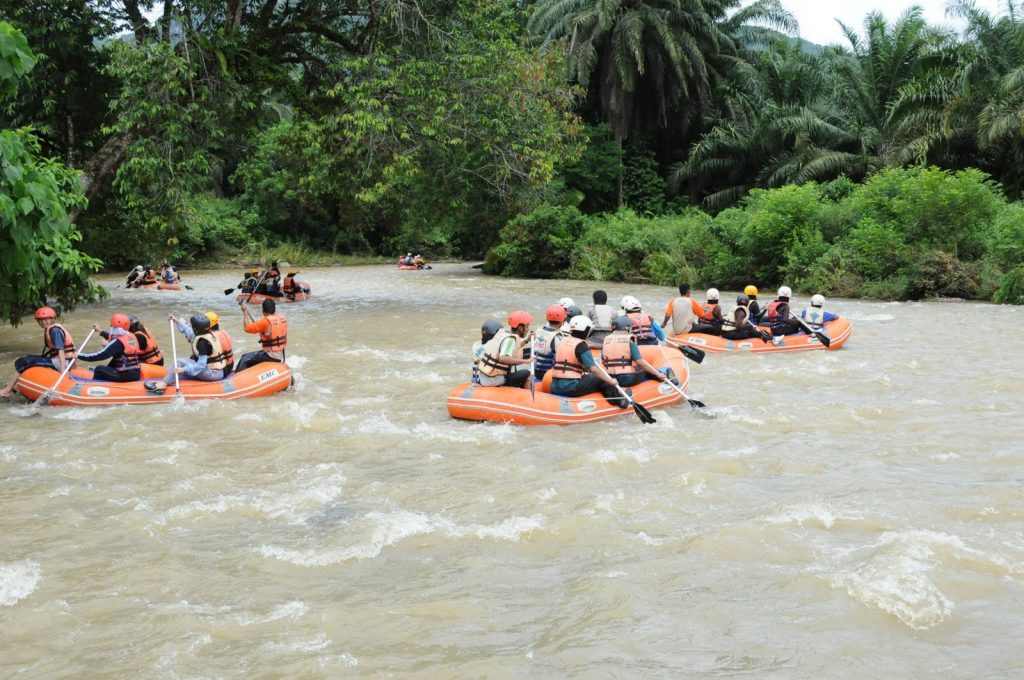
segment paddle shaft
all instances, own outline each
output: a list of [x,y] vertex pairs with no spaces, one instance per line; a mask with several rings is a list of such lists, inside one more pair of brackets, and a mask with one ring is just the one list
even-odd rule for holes
[[801,316],[794,315],[793,317],[810,333],[816,337],[826,349],[831,345],[831,340],[827,335],[820,331],[813,329]]
[[686,345],[682,345],[669,340],[666,338],[663,342],[677,349],[685,356],[692,361],[699,364],[705,359],[705,352],[696,348],[690,347]]
[[[694,408],[705,408],[705,404],[697,400],[689,398],[687,394],[682,389],[682,388],[676,385],[669,379],[664,382],[677,392]],[[661,350],[664,356],[664,351],[662,348]]]
[[[75,357],[66,362],[65,368],[54,385],[37,399],[34,405],[44,405],[48,404],[55,390],[70,371],[75,362]],[[81,351],[90,340],[96,330],[92,328],[81,345],[78,349],[76,353]]]
[[175,382],[176,396],[181,397],[179,377],[178,372],[176,346],[176,331],[174,318],[169,320],[172,344],[172,354],[174,377]]

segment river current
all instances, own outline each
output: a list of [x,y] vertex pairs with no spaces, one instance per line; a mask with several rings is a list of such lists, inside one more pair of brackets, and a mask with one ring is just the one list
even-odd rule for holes
[[[607,283],[486,278],[466,265],[440,265],[429,271],[405,272],[382,266],[306,270],[315,298],[282,308],[289,320],[289,363],[297,373],[295,388],[269,398],[228,402],[31,410],[24,400],[0,402],[0,677],[46,677],[817,678],[1018,678],[1024,676],[1024,388],[1019,371],[1024,335],[995,336],[986,329],[1020,327],[1024,309],[960,302],[882,303],[832,299],[827,308],[853,320],[854,334],[841,351],[708,357],[691,371],[690,396],[707,403],[712,419],[681,405],[654,412],[659,422],[646,426],[634,417],[570,427],[522,427],[451,420],[444,405],[448,390],[469,378],[469,349],[483,321],[522,307],[539,319],[547,305],[568,294],[584,307],[594,288],[637,296],[659,320],[672,289]],[[214,309],[243,352],[257,348],[226,289],[239,279],[238,272],[183,272],[193,292],[126,291],[106,276],[113,297],[62,319],[78,341],[115,311],[137,312],[169,352],[167,317]],[[30,320],[18,328],[0,327],[0,379],[9,379],[16,356],[39,351],[41,332]]]

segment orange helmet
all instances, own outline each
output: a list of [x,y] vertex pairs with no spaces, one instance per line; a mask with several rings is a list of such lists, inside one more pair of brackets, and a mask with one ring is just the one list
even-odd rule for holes
[[129,317],[122,313],[115,313],[110,320],[110,326],[113,328],[120,328],[126,331],[130,329],[131,321]]
[[510,328],[515,328],[521,325],[525,325],[529,326],[532,322],[532,318],[530,314],[524,311],[514,311],[509,314],[508,323]]
[[547,309],[546,316],[546,320],[551,322],[560,323],[564,322],[567,316],[566,308],[557,303],[552,305]]
[[49,307],[44,306],[36,310],[34,314],[34,318],[38,320],[43,319],[56,319],[56,314],[55,310]]

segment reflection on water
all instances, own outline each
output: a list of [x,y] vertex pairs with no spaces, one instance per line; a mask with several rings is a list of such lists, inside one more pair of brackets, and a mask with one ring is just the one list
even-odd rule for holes
[[[709,358],[692,368],[691,396],[706,402],[718,418],[697,419],[685,404],[658,413],[656,426],[628,418],[569,428],[525,428],[450,420],[443,401],[451,386],[468,378],[468,351],[483,321],[522,307],[539,317],[548,304],[565,294],[583,302],[599,286],[613,299],[632,293],[657,315],[673,291],[653,287],[485,278],[467,265],[443,265],[430,271],[400,272],[389,266],[308,270],[317,298],[283,308],[290,321],[289,363],[299,375],[293,391],[254,401],[91,409],[30,409],[14,402],[0,406],[0,674],[33,677],[93,675],[144,677],[336,676],[543,677],[882,677],[1020,677],[1024,660],[1011,642],[1024,634],[1021,381],[1011,366],[1024,347],[1019,337],[993,339],[983,331],[997,308],[980,304],[831,302],[831,308],[855,320],[854,338],[840,352]],[[113,290],[113,298],[64,320],[78,336],[116,310],[136,311],[168,346],[166,317],[213,309],[244,352],[257,347],[225,289],[238,277],[224,272],[190,275],[191,293]],[[38,351],[38,328],[0,329],[0,358],[6,374],[15,356]],[[997,309],[1012,325],[1022,310]]]

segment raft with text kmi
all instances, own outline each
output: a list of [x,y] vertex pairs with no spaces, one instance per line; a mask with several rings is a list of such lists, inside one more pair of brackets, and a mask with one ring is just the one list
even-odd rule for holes
[[301,302],[312,298],[311,288],[307,288],[306,290],[300,291],[295,294],[294,298],[283,295],[270,295],[259,293],[241,293],[236,296],[236,302],[258,305],[265,300],[272,300],[276,303],[288,303]]
[[163,380],[166,372],[166,367],[144,364],[142,368],[143,381],[117,382],[93,380],[90,369],[74,369],[57,384],[61,374],[54,369],[42,367],[27,368],[19,377],[15,389],[28,399],[35,400],[55,386],[49,405],[80,406],[94,406],[124,404],[151,404],[168,402],[181,398],[187,401],[216,400],[231,400],[265,396],[287,389],[292,381],[291,371],[285,363],[263,362],[217,381],[180,380],[180,398],[173,379],[163,393],[148,392],[143,380]]
[[[729,340],[720,336],[700,333],[689,333],[670,337],[673,342],[701,349],[710,353],[724,353],[734,351],[761,353],[773,353],[818,350],[836,350],[842,347],[852,334],[853,327],[848,319],[841,317],[833,321],[826,323],[820,332],[828,336],[829,342],[827,348],[822,342],[820,338],[815,335],[802,332],[797,334],[772,337],[767,343],[758,337],[739,340]],[[770,334],[770,329],[766,327],[758,327]]]
[[[447,397],[448,412],[452,417],[460,419],[529,425],[562,425],[595,421],[619,417],[634,417],[633,409],[620,407],[609,402],[599,391],[580,397],[564,397],[550,393],[551,374],[547,373],[543,382],[536,382],[534,394],[529,388],[503,387],[489,387],[471,383],[464,383],[454,388]],[[625,388],[635,401],[649,409],[668,406],[680,402],[683,396],[670,385],[653,380],[647,380],[634,387]],[[682,355],[676,350],[654,346],[640,346],[642,356],[661,372],[671,368],[679,382],[679,386],[684,392],[688,384],[689,374]]]

